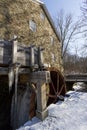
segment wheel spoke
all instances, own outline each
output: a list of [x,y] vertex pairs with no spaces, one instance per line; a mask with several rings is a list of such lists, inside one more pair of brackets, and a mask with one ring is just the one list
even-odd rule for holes
[[59,96],[61,93],[63,89],[64,85],[65,86],[64,83],[61,87],[61,88],[57,95]]
[[59,90],[59,76],[57,72],[57,94]]
[[46,94],[48,96],[51,98],[52,98],[56,99],[56,95]]
[[52,81],[51,80],[53,91],[54,89],[55,96],[56,94],[56,90]]

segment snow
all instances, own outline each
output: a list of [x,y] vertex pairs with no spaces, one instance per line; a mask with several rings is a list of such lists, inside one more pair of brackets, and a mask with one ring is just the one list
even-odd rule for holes
[[76,91],[85,91],[83,90],[87,91],[85,90],[86,86],[83,82],[78,82],[73,85],[73,89]]
[[67,93],[70,94],[70,97],[67,98],[67,96],[63,102],[62,101],[58,102],[55,104],[51,104],[48,108],[48,113],[49,113],[47,118],[43,121],[41,121],[37,118],[35,117],[30,121],[29,121],[20,128],[17,130],[87,130],[87,93],[81,92],[71,91]]

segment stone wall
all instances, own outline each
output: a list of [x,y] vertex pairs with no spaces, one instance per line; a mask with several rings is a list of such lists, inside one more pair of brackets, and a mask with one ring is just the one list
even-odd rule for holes
[[[42,8],[42,5],[31,0],[0,0],[0,38],[9,39],[10,39],[14,36],[12,35],[16,35],[20,38],[18,40],[21,42],[28,44],[34,44],[42,46],[44,49],[45,47],[44,55],[45,59],[44,62],[56,67],[60,70],[62,70],[62,64],[60,44],[59,40],[54,31],[53,28],[50,23],[48,18],[46,14]],[[29,24],[30,20],[34,21],[36,24],[36,31],[34,32],[30,29]],[[53,36],[54,41],[52,44],[51,42]]]

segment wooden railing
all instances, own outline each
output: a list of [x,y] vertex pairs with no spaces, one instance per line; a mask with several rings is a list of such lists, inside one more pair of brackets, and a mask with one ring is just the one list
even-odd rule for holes
[[4,41],[0,41],[0,64],[5,65],[9,64],[9,61],[13,62],[11,61],[12,49],[12,45],[9,41],[9,43]]
[[35,45],[27,46],[23,44],[18,43],[17,40],[12,40],[14,41],[0,41],[0,66],[8,66],[10,64],[20,63],[22,65],[20,66],[29,67],[39,67],[43,66],[43,51],[42,51],[43,49],[39,47],[33,46]]
[[82,82],[87,82],[87,73],[85,74],[69,74],[65,75],[65,81],[68,82],[75,82],[73,81]]

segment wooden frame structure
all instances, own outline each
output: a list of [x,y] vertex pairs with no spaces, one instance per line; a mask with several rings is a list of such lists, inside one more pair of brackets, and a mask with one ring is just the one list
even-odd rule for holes
[[21,64],[22,67],[33,67],[31,68],[35,67],[33,68],[37,67],[37,68],[43,65],[43,59],[42,48],[38,47],[38,48],[33,45],[29,46],[28,46],[18,43],[16,39],[15,39],[11,41],[0,41],[0,66],[8,66],[12,64],[18,63]]
[[[37,105],[36,116],[42,120],[47,116],[47,108],[46,91],[46,84],[50,82],[50,72],[48,71],[39,71],[42,67],[43,69],[43,49],[39,47],[35,47],[34,45],[28,46],[18,43],[16,39],[15,39],[11,41],[0,41],[0,75],[8,75],[9,83],[9,91],[11,91],[12,87],[13,83],[14,84],[15,90],[14,92],[15,96],[14,100],[15,104],[15,110],[14,119],[16,119],[17,111],[17,95],[18,83],[18,79],[19,75],[23,74],[27,75],[27,78],[26,83],[28,82],[32,83],[32,82],[36,84],[37,86]],[[38,69],[38,71],[34,71],[37,69]],[[15,124],[17,123],[16,121]],[[32,69],[32,73],[31,71]]]

